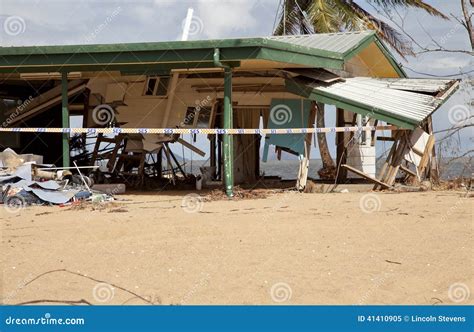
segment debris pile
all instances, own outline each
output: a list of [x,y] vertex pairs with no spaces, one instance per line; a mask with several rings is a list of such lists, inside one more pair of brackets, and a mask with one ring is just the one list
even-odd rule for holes
[[[270,195],[270,191],[265,189],[253,189],[251,190],[243,189],[237,185],[234,189],[234,199],[259,199],[266,198]],[[213,189],[209,194],[205,196],[205,201],[210,201],[227,200],[228,198],[224,190],[220,189]],[[271,191],[274,192],[276,191]]]
[[[82,175],[79,167],[61,168],[54,167],[54,165],[46,165],[42,164],[42,157],[35,155],[18,155],[12,149],[8,148],[0,153],[0,183],[1,189],[0,202],[9,207],[22,207],[34,204],[40,204],[69,205],[76,201],[89,200],[94,202],[113,201],[113,195],[90,189],[94,183],[89,177]],[[73,171],[79,173],[73,175]]]

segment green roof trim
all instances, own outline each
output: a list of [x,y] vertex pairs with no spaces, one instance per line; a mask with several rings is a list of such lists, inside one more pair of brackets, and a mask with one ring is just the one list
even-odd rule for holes
[[[237,63],[243,60],[260,59],[318,68],[343,69],[345,60],[359,52],[371,42],[378,39],[373,31],[354,32],[292,36],[277,36],[254,38],[224,39],[193,41],[178,41],[141,43],[78,45],[40,46],[12,47],[0,47],[0,73],[80,71],[93,71],[116,70],[124,71],[163,70],[186,68],[193,68],[214,67],[213,60],[213,53],[215,48],[219,48],[221,53],[221,60],[225,63]],[[388,51],[385,54],[391,63],[393,59]],[[401,71],[394,61],[396,67]]]
[[372,31],[372,33],[368,34],[361,42],[351,48],[347,51],[343,53],[343,57],[345,61],[350,59],[364,49],[372,42],[376,40],[378,38],[375,32]]

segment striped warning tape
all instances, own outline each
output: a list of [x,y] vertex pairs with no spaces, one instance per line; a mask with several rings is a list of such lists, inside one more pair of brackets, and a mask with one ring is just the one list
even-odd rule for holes
[[36,133],[52,133],[91,134],[175,134],[229,134],[233,135],[246,134],[300,134],[317,133],[340,132],[353,132],[371,130],[371,131],[390,130],[400,130],[401,128],[394,126],[354,126],[350,127],[335,127],[313,128],[292,128],[270,129],[210,129],[206,128],[202,129],[178,128],[0,128],[0,132]]

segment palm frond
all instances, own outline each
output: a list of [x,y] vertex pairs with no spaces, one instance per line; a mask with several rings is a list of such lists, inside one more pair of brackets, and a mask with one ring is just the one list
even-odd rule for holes
[[[374,16],[359,5],[353,0],[286,0],[284,3],[284,9],[280,15],[278,24],[274,32],[275,35],[290,34],[325,33],[344,31],[355,31],[368,29],[375,30],[380,38],[394,48],[403,58],[407,55],[414,55],[411,43],[399,32],[386,22]],[[395,6],[416,8],[424,10],[432,15],[448,19],[445,15],[438,10],[422,0],[366,0],[370,3],[381,8],[388,9]]]
[[362,24],[360,16],[354,9],[350,4],[351,1],[345,0],[332,0],[337,8],[340,14],[341,21],[344,25],[344,30],[353,31],[358,31],[364,29],[368,28],[363,24]]
[[403,7],[411,7],[421,9],[425,11],[431,15],[440,17],[444,19],[449,19],[447,16],[437,9],[428,4],[422,0],[366,0],[380,7],[387,8],[396,6]]
[[[308,34],[315,33],[310,16],[308,13],[308,8],[312,1],[313,0],[287,0],[284,4],[283,9],[279,15],[279,22],[275,29],[273,33],[274,35],[295,34]],[[305,18],[305,12],[307,15]]]
[[332,0],[337,1],[338,7],[341,11],[348,12],[353,12],[358,18],[358,24],[354,24],[352,19],[347,26],[347,30],[358,30],[367,29],[374,30],[381,39],[389,44],[398,54],[404,58],[408,55],[414,55],[411,43],[403,37],[403,35],[384,21],[377,18],[365,10],[357,4],[350,0]]
[[314,26],[314,30],[319,33],[324,33],[337,32],[341,31],[342,23],[339,11],[337,9],[333,1],[323,0],[313,0],[310,6],[308,11],[310,15],[311,19]]
[[284,1],[282,10],[279,17],[279,22],[275,29],[274,34],[275,35],[293,34],[298,33],[301,23],[298,16],[297,17],[296,5],[294,0],[288,0]]

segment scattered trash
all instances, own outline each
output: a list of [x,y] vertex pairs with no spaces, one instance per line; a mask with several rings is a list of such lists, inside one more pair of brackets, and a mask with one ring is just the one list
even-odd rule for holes
[[[270,190],[263,189],[259,189],[249,190],[243,189],[238,186],[234,187],[234,199],[253,199],[266,198],[269,196]],[[208,194],[204,199],[208,201],[228,200],[229,199],[226,195],[224,190],[220,189],[215,189]],[[275,192],[277,191],[272,191]]]
[[126,185],[123,183],[116,183],[112,184],[95,184],[90,188],[94,191],[97,191],[108,194],[114,196],[112,195],[124,194],[126,190]]
[[[46,165],[36,163],[43,160],[41,156],[31,155],[18,155],[12,149],[8,148],[0,153],[0,181],[1,191],[0,202],[2,203],[12,211],[17,211],[22,208],[29,205],[37,205],[50,204],[64,206],[69,205],[75,202],[88,200],[94,202],[105,202],[114,201],[113,196],[114,192],[105,193],[101,191],[90,188],[93,183],[92,179],[82,174],[77,166],[70,168],[60,168],[53,165]],[[70,171],[75,169],[79,174],[74,174]],[[120,191],[125,189],[120,187]]]

